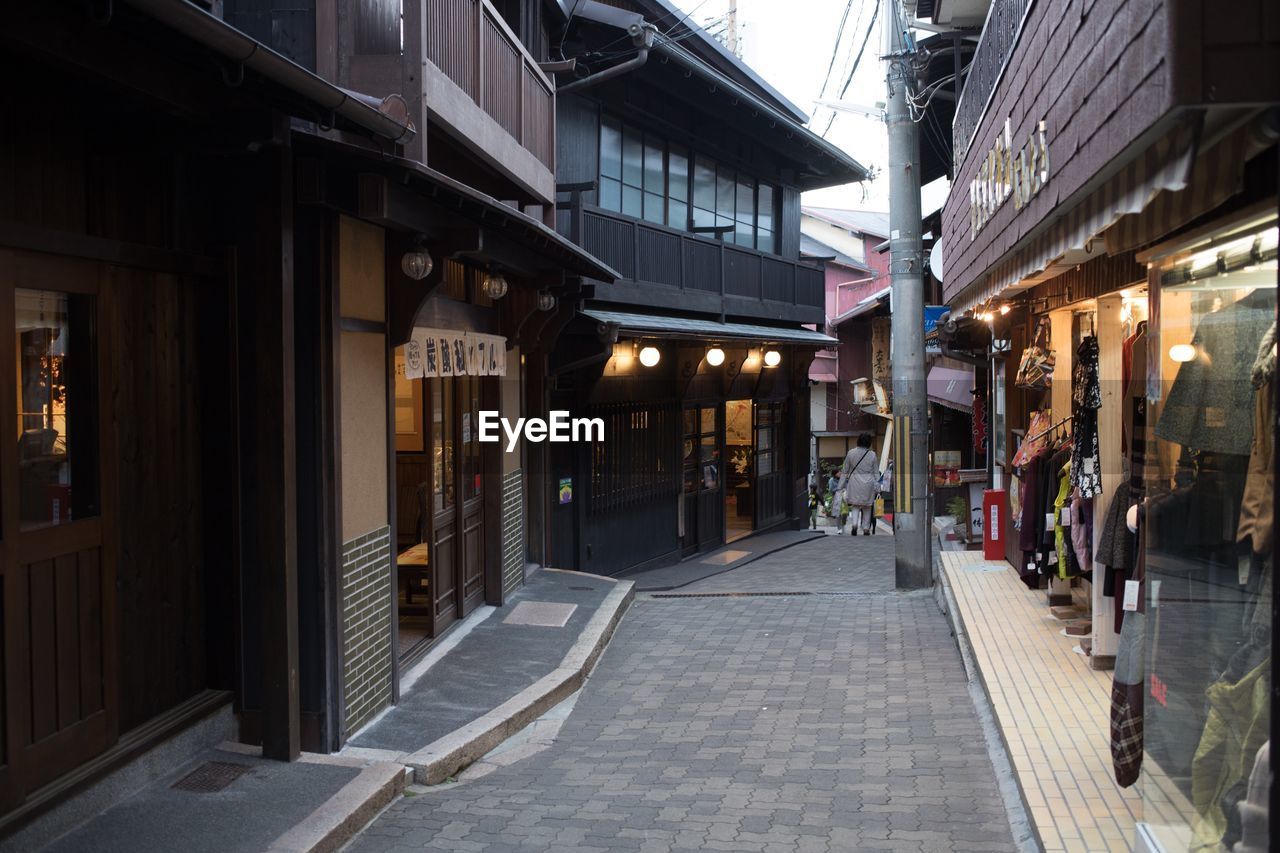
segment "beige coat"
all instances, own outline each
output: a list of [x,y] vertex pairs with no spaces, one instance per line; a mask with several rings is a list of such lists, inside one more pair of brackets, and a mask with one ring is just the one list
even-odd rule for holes
[[841,470],[839,490],[844,492],[846,502],[851,506],[869,506],[874,503],[879,477],[879,471],[876,453],[869,448],[855,447],[848,451]]

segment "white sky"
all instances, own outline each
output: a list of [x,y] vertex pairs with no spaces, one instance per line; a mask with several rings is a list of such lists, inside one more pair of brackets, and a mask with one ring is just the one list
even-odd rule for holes
[[[739,30],[744,60],[763,78],[810,116],[810,128],[821,135],[834,111],[815,105],[824,81],[847,0],[738,0]],[[865,166],[881,171],[879,178],[862,184],[820,190],[804,194],[804,204],[878,211],[888,211],[888,186],[883,171],[887,163],[887,139],[884,124],[859,114],[837,113],[826,138]],[[836,100],[868,30],[877,0],[853,0],[823,99]],[[881,41],[880,16],[843,100],[867,107],[885,99],[884,68],[879,59]],[[700,25],[726,14],[729,4],[728,0],[672,0]],[[926,213],[941,205],[946,195],[945,180],[927,186],[922,193],[922,210]]]

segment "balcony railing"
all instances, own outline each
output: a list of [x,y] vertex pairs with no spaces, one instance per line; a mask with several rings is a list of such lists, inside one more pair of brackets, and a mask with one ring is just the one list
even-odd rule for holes
[[957,174],[992,95],[1001,78],[1005,66],[1016,44],[1026,17],[1035,0],[993,0],[991,5],[959,99],[956,106],[953,123],[953,159]]
[[426,58],[545,166],[554,168],[554,126],[555,110],[554,87],[488,0],[429,0],[425,5]]
[[820,309],[824,307],[824,277],[821,269],[729,243],[699,237],[597,208],[584,206],[581,211],[580,239],[583,247],[609,265],[629,282]]

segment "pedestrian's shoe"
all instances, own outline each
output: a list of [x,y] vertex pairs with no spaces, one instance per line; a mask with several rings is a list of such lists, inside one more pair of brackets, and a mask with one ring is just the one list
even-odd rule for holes
[[858,535],[858,531],[855,527],[852,531],[851,529],[851,534],[852,536],[856,536]]

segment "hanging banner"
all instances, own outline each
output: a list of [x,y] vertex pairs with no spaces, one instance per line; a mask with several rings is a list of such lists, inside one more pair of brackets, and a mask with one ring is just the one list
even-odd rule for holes
[[410,379],[461,376],[506,376],[506,346],[504,337],[474,332],[432,329],[416,327],[406,347],[405,376]]

